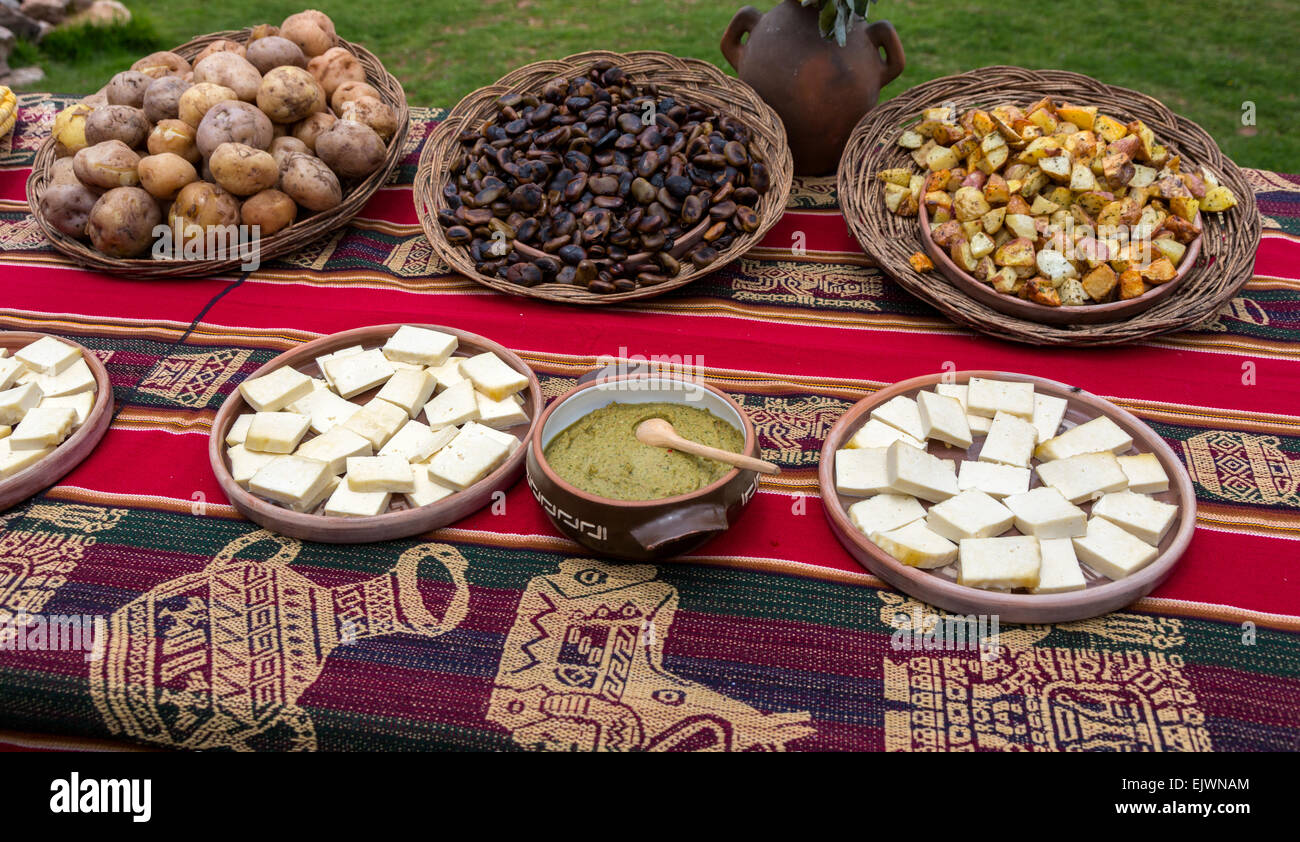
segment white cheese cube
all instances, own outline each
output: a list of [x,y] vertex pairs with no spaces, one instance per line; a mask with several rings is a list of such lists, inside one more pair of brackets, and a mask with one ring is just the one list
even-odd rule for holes
[[1084,453],[1107,451],[1117,454],[1123,453],[1131,447],[1133,442],[1132,437],[1107,416],[1098,416],[1038,445],[1034,456],[1043,461],[1053,461]]
[[360,354],[365,350],[363,346],[359,345],[341,349],[330,354],[322,355],[315,360],[322,377],[330,388],[334,388],[334,383],[330,380],[328,372],[325,369],[325,362],[331,359]]
[[1010,528],[1014,520],[1014,515],[1008,508],[986,493],[972,489],[958,494],[931,507],[927,513],[926,524],[929,529],[953,541],[971,538],[990,538],[998,535]]
[[340,477],[330,475],[324,485],[316,493],[300,502],[288,504],[289,509],[301,513],[309,513],[313,512],[332,495],[341,483]]
[[991,462],[964,461],[959,465],[958,478],[958,490],[977,489],[997,498],[1028,492],[1031,479],[1031,471],[1027,468]]
[[1159,501],[1149,496],[1128,491],[1121,491],[1103,496],[1092,508],[1092,516],[1106,519],[1153,546],[1159,545],[1171,527],[1178,512],[1177,506]]
[[254,452],[246,449],[242,443],[228,448],[226,454],[230,464],[230,472],[234,480],[242,487],[246,489],[253,476],[263,467],[280,456],[278,454]]
[[1031,382],[1003,381],[984,378],[972,377],[968,382],[967,408],[970,414],[992,418],[1001,411],[1028,421],[1034,416],[1034,386]]
[[305,509],[307,505],[320,498],[323,491],[330,486],[333,475],[325,463],[297,455],[279,455],[264,465],[249,480],[249,489],[252,493],[291,507],[296,506]]
[[837,450],[835,457],[835,466],[836,488],[839,493],[854,496],[868,496],[891,490],[886,467],[887,448],[877,448],[851,449]]
[[433,429],[439,429],[443,427],[460,425],[478,418],[479,411],[473,383],[467,379],[448,388],[437,395],[425,405],[424,411],[428,425]]
[[495,437],[491,437],[479,431],[490,429],[476,424],[467,424],[455,438],[428,462],[429,477],[437,482],[459,489],[464,489],[485,477],[505,460],[512,449]]
[[56,446],[64,441],[72,430],[76,420],[75,410],[66,407],[42,408],[38,406],[28,411],[21,422],[15,428],[6,440],[13,451],[42,450]]
[[1043,483],[1060,491],[1064,497],[1072,503],[1090,501],[1109,493],[1123,490],[1127,487],[1128,479],[1114,455],[1107,450],[1096,453],[1085,453],[1059,460],[1040,463],[1035,469]]
[[926,446],[923,441],[908,434],[879,420],[872,418],[856,431],[846,446],[851,449],[886,448],[895,441],[902,441],[914,447],[924,450]]
[[871,411],[870,417],[889,425],[905,433],[915,439],[922,441],[926,438],[916,400],[906,396],[898,395]]
[[346,481],[353,491],[364,492],[381,491],[403,493],[414,491],[414,476],[412,467],[406,459],[398,455],[368,457],[351,457],[347,459],[347,468]]
[[520,391],[528,386],[528,378],[523,374],[514,370],[492,352],[485,352],[461,361],[459,370],[463,376],[472,382],[476,390],[483,393],[494,400],[501,400]]
[[383,491],[362,492],[352,489],[347,481],[338,483],[325,505],[324,512],[325,516],[348,517],[360,517],[375,516],[383,513],[387,510],[392,496],[391,492]]
[[460,372],[460,366],[461,358],[453,357],[441,365],[431,367],[427,369],[436,382],[438,390],[446,389],[466,379]]
[[920,519],[893,530],[877,531],[869,537],[878,547],[904,565],[925,569],[932,569],[946,566],[956,559],[958,551],[957,545],[927,528]]
[[1056,436],[1068,406],[1068,401],[1063,398],[1035,393],[1034,398],[1034,410],[1031,422],[1035,428],[1037,436],[1037,443],[1045,442]]
[[1023,534],[1047,539],[1076,537],[1085,534],[1087,515],[1083,510],[1072,504],[1056,489],[1044,486],[1040,486],[1025,493],[1009,496],[1003,502],[1015,515],[1015,526]]
[[226,444],[233,447],[234,445],[241,444],[246,440],[248,430],[255,413],[246,413],[238,416],[231,425],[226,435],[225,440]]
[[1036,438],[1036,432],[1032,424],[1017,416],[1004,412],[998,412],[994,418],[988,434],[978,457],[980,461],[993,462],[1025,468],[1029,468]]
[[494,400],[479,392],[475,392],[479,423],[498,429],[506,429],[528,422],[528,417],[519,404],[515,402],[514,395],[498,401]]
[[882,493],[870,498],[855,503],[847,510],[851,520],[857,529],[868,536],[878,532],[888,532],[924,518],[925,510],[914,497],[889,493]]
[[340,426],[366,438],[371,444],[374,450],[378,451],[410,420],[405,410],[376,398],[370,401]]
[[312,431],[318,434],[323,434],[346,421],[362,408],[359,404],[344,399],[330,389],[326,388],[316,390],[290,404],[289,409],[293,412],[309,416]]
[[964,411],[967,415],[967,424],[973,436],[981,436],[987,434],[992,421],[990,417],[978,416],[970,414],[968,404],[968,386],[964,384],[947,384],[942,382],[935,385],[934,389],[937,394],[957,399],[962,405]]
[[20,376],[28,370],[25,367],[20,361],[15,358],[10,357],[8,358],[0,358],[0,390],[5,390],[12,387]]
[[432,396],[436,385],[434,378],[422,368],[397,370],[378,392],[377,397],[386,401],[407,411],[409,418],[414,419]]
[[1094,517],[1088,521],[1085,536],[1073,538],[1074,548],[1079,559],[1093,569],[1112,580],[1118,580],[1143,568],[1156,558],[1159,552],[1156,548],[1118,526],[1101,517]]
[[458,340],[456,336],[424,328],[403,324],[388,340],[383,347],[383,353],[389,360],[426,366],[436,366],[444,364],[458,347]]
[[288,366],[284,366],[266,375],[240,383],[240,393],[255,411],[277,411],[286,407],[291,403],[305,396],[314,390],[311,378]]
[[886,474],[891,488],[895,493],[908,494],[932,502],[939,502],[957,494],[958,490],[955,472],[935,456],[901,442],[896,442],[888,448],[886,460]]
[[409,462],[421,462],[429,458],[440,447],[439,438],[443,431],[433,432],[428,426],[417,421],[408,421],[379,451],[378,456],[400,456]]
[[1059,539],[1039,539],[1041,563],[1038,585],[1032,589],[1032,593],[1059,593],[1084,589],[1086,585],[1085,577],[1075,554],[1072,539],[1063,538]]
[[95,402],[95,394],[88,392],[82,392],[77,394],[54,397],[43,397],[38,406],[42,408],[53,408],[62,407],[72,409],[76,415],[75,427],[84,424],[92,410]]
[[15,353],[13,358],[19,361],[30,370],[43,375],[57,375],[81,359],[81,353],[78,348],[49,336],[45,336],[28,345]]
[[960,402],[953,398],[926,391],[918,392],[916,400],[925,439],[935,439],[962,449],[969,448],[973,442],[971,431]]
[[310,425],[310,418],[305,415],[289,412],[257,412],[251,421],[243,446],[250,451],[285,454],[294,452]]
[[377,348],[342,357],[332,357],[326,361],[324,370],[328,379],[340,396],[346,399],[378,387],[394,375],[395,370],[386,358],[381,350]]
[[44,397],[57,397],[68,396],[95,391],[97,387],[94,375],[85,360],[79,358],[61,372],[51,375],[38,375],[34,381],[41,387]]
[[1121,468],[1129,479],[1128,489],[1133,492],[1151,494],[1169,491],[1169,478],[1156,454],[1149,452],[1117,457]]
[[11,436],[0,438],[0,479],[7,479],[26,469],[54,451],[53,447],[37,450],[13,450],[10,445]]
[[960,543],[960,562],[957,583],[971,587],[993,589],[1035,588],[1040,582],[1041,558],[1038,538],[1031,536],[999,537],[963,539]]
[[18,424],[29,411],[38,405],[44,396],[40,387],[34,383],[29,383],[0,392],[0,423],[8,425]]
[[336,475],[343,473],[346,469],[346,460],[351,457],[370,456],[374,453],[371,442],[364,437],[343,427],[339,426],[305,442],[296,450],[295,455],[316,460],[326,463],[331,474]]
[[477,437],[485,438],[498,443],[505,447],[508,453],[512,453],[520,444],[520,440],[510,433],[493,429],[477,422],[472,421],[467,423],[461,428],[460,433],[465,434],[464,441],[468,442]]
[[427,466],[416,465],[413,470],[415,490],[404,495],[407,502],[411,507],[418,507],[434,503],[455,493],[454,489],[433,480],[428,473]]

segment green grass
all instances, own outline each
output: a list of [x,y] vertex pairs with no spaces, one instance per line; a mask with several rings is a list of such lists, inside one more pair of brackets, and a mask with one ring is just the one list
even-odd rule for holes
[[[996,63],[1069,69],[1150,94],[1205,127],[1239,164],[1289,172],[1300,172],[1300,126],[1296,88],[1300,78],[1300,9],[1293,0],[1217,0],[1213,3],[1178,4],[1160,0],[1080,0],[1035,4],[1020,0],[966,0],[962,2],[883,0],[873,8],[872,17],[890,19],[899,31],[909,62],[904,75],[885,90],[886,97],[931,78]],[[368,45],[403,83],[411,104],[449,106],[474,88],[490,83],[518,65],[590,49],[659,49],[724,65],[717,43],[730,17],[745,0],[580,0],[319,0],[314,5],[332,15],[342,36]],[[60,92],[89,93],[148,49],[171,47],[204,32],[279,20],[302,7],[301,0],[227,0],[217,3],[182,0],[141,0],[130,5],[137,18],[130,27],[99,34],[79,33],[19,50],[18,58],[40,62],[49,76],[39,87]],[[1242,126],[1243,102],[1255,103],[1257,126]]]

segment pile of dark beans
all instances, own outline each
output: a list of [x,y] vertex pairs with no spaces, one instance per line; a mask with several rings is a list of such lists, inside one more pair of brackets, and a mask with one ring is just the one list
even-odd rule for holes
[[[734,118],[659,95],[655,84],[633,84],[620,67],[602,60],[580,76],[551,79],[538,95],[507,94],[497,101],[498,112],[481,125],[462,131],[438,218],[450,243],[468,247],[479,272],[523,286],[552,283],[584,286],[594,293],[615,293],[666,282],[680,272],[684,263],[706,268],[736,237],[759,228],[758,200],[770,188],[770,172],[747,127]],[[704,233],[679,259],[672,252],[697,227]]]

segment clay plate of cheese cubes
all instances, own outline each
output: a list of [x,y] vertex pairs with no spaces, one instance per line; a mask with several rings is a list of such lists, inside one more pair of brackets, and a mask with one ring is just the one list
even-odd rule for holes
[[263,526],[290,537],[333,543],[357,543],[417,535],[458,520],[490,502],[494,493],[509,488],[523,471],[524,441],[543,406],[537,377],[518,356],[491,340],[453,328],[429,325],[393,324],[349,330],[313,341],[277,357],[245,380],[218,412],[210,439],[210,460],[221,487],[238,511]]
[[859,562],[897,589],[948,611],[998,615],[1003,623],[1044,623],[1084,619],[1122,608],[1150,592],[1168,575],[1190,541],[1195,525],[1195,499],[1191,481],[1178,458],[1148,426],[1115,405],[1075,388],[1042,378],[1001,372],[969,371],[923,376],[895,384],[854,405],[831,429],[820,457],[819,480],[827,515],[839,540]]
[[92,353],[74,342],[39,333],[0,331],[0,512],[57,482],[88,456],[106,432],[112,417],[113,395],[106,368]]

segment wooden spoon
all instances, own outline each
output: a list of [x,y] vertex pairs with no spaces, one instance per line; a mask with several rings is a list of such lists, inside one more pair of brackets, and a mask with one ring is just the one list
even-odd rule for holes
[[643,420],[637,427],[635,433],[638,440],[647,445],[673,449],[722,462],[743,469],[773,475],[781,473],[779,466],[763,460],[709,446],[681,437],[667,420],[656,418]]

